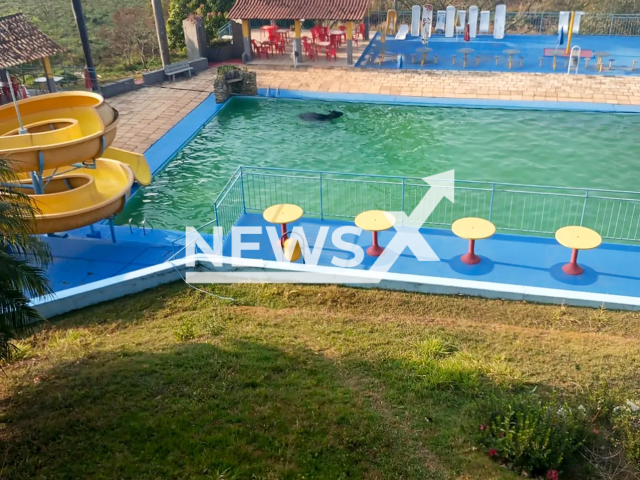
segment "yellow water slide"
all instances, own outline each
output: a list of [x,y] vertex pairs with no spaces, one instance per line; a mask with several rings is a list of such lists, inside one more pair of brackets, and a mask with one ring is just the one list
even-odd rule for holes
[[0,155],[18,175],[24,192],[28,193],[39,212],[36,217],[35,234],[61,232],[89,225],[113,216],[122,210],[135,180],[143,186],[151,183],[151,172],[143,155],[111,147],[116,135],[118,112],[105,102],[102,96],[88,92],[61,92],[20,100],[18,106],[24,129],[20,131],[20,125],[13,103],[0,107]]

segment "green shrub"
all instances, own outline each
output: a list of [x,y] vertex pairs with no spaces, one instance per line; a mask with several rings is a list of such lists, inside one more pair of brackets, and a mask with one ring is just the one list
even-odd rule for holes
[[180,341],[187,341],[193,339],[196,335],[196,331],[194,322],[189,318],[183,319],[181,323],[175,331],[174,333],[177,340]]
[[640,412],[634,404],[633,408],[629,407],[629,401],[626,406],[618,410],[614,415],[614,429],[617,434],[617,438],[613,440],[615,444],[622,446],[627,460],[636,470],[640,470]]
[[227,13],[234,4],[234,0],[171,0],[169,7],[169,16],[167,22],[167,34],[169,43],[172,48],[185,48],[185,41],[182,23],[190,14],[195,14],[203,18],[206,35],[209,42],[217,38],[217,31],[228,22]]
[[540,475],[559,468],[577,452],[586,440],[589,422],[584,408],[573,409],[569,406],[553,400],[545,401],[535,395],[530,394],[510,398],[494,398],[486,407],[484,415],[485,422],[480,426],[482,443],[489,448],[490,456],[512,468],[517,473],[525,472],[529,475]]
[[227,39],[217,38],[209,41],[209,46],[215,48],[223,47],[231,44],[231,41]]
[[212,336],[218,336],[222,334],[225,329],[226,317],[221,311],[216,311],[210,316],[204,318],[201,323],[201,327],[203,331]]

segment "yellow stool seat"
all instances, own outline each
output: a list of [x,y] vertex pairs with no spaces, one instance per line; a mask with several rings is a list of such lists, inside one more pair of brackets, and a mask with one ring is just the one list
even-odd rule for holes
[[477,240],[489,238],[494,234],[496,230],[493,223],[484,219],[473,217],[458,219],[452,225],[452,230],[455,235],[462,238],[470,240]]
[[577,263],[578,250],[588,250],[597,248],[602,242],[602,238],[598,233],[591,229],[579,226],[567,226],[556,231],[555,237],[559,244],[565,247],[572,249],[572,255],[570,263],[564,265],[561,270],[570,275],[578,275],[582,274],[584,270]]
[[267,222],[275,224],[285,224],[294,222],[300,219],[303,214],[303,209],[297,205],[291,204],[277,204],[265,209],[263,213],[263,217]]
[[355,225],[364,230],[372,232],[372,245],[367,249],[367,253],[371,256],[380,256],[384,249],[378,245],[377,233],[392,228],[396,221],[395,217],[391,213],[378,210],[373,210],[360,213],[355,219]]
[[469,240],[469,248],[468,253],[461,256],[461,261],[466,264],[471,265],[480,263],[481,259],[475,253],[475,241],[491,237],[495,232],[495,227],[493,223],[485,219],[473,217],[467,217],[455,221],[452,225],[452,232],[458,237]]

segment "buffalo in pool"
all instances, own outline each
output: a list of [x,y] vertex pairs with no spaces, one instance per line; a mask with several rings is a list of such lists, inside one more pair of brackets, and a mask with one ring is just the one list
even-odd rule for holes
[[343,112],[337,111],[332,111],[328,114],[321,114],[312,112],[308,112],[300,114],[299,118],[306,121],[329,121],[333,119],[342,117],[344,115]]

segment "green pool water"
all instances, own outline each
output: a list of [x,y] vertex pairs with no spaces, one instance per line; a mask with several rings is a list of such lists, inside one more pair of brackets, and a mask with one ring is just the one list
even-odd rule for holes
[[[152,184],[140,190],[129,202],[118,220],[125,224],[131,217],[136,225],[145,219],[156,228],[183,229],[185,225],[198,226],[213,219],[213,201],[239,165],[423,177],[455,168],[456,179],[640,191],[640,115],[599,114],[566,112],[417,107],[331,102],[237,98],[218,113],[163,171],[156,175]],[[311,123],[300,120],[297,116],[304,111],[326,112],[339,109],[345,116],[330,122]]]

